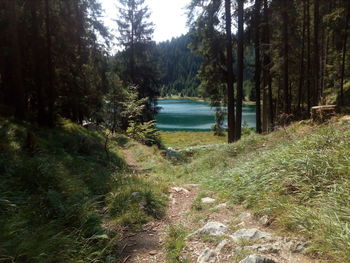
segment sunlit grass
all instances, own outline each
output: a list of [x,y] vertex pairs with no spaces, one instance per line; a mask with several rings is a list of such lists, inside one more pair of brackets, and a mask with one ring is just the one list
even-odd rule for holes
[[163,143],[166,147],[179,148],[201,145],[216,144],[226,143],[227,141],[227,136],[214,136],[214,132],[161,132],[161,139]]

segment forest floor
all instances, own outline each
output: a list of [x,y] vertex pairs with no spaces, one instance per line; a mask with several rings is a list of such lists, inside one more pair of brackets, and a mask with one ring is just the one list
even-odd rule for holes
[[[322,262],[303,255],[308,244],[303,238],[298,236],[284,235],[272,227],[268,217],[257,218],[249,211],[241,206],[232,204],[219,196],[219,194],[205,189],[200,182],[196,183],[175,179],[169,182],[168,196],[169,200],[164,218],[152,221],[144,225],[140,231],[127,231],[121,240],[122,254],[121,263],[136,263],[143,262],[154,263],[169,262],[208,263],[221,262],[225,263],[244,262],[314,263]],[[137,158],[131,149],[123,149],[125,160],[133,171],[141,176],[156,177],[147,173],[148,169],[137,162]],[[252,261],[242,261],[246,258]]]

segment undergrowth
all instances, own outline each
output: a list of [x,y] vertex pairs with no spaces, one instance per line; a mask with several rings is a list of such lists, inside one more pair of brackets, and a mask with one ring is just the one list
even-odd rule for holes
[[312,242],[307,252],[337,262],[350,262],[350,232],[349,228],[350,216],[350,197],[349,193],[350,181],[350,123],[339,123],[335,121],[319,126],[314,126],[307,123],[297,123],[268,135],[260,135],[252,134],[245,137],[240,141],[231,145],[224,145],[220,148],[201,150],[197,151],[193,156],[192,162],[183,166],[178,172],[193,181],[200,181],[209,188],[216,191],[224,198],[253,210],[257,216],[268,215],[273,221],[273,225],[283,230],[303,235]]
[[186,246],[186,244],[185,239],[188,234],[184,227],[180,225],[171,225],[166,234],[165,247],[165,248],[167,255],[167,263],[185,263],[189,262],[188,259],[182,257],[182,251]]
[[150,182],[131,173],[120,154],[117,142],[111,140],[106,148],[104,134],[89,130],[65,120],[60,121],[55,129],[38,128],[25,123],[19,123],[1,119],[0,127],[0,262],[118,262],[118,241],[121,233],[105,226],[105,221],[111,219],[122,225],[137,226],[154,217],[163,216],[165,200],[161,191]]

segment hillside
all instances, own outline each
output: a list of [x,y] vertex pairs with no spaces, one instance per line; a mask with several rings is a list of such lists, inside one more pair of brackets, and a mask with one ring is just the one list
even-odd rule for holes
[[[0,262],[117,262],[121,249],[118,244],[125,227],[137,228],[143,223],[164,214],[165,196],[161,191],[166,189],[155,182],[151,184],[144,178],[139,178],[127,164],[121,145],[126,140],[114,138],[106,142],[105,135],[101,129],[91,131],[65,120],[61,120],[55,129],[40,128],[24,123],[19,123],[1,119],[0,126],[0,232]],[[133,192],[140,193],[135,198],[129,199]],[[143,208],[139,208],[139,202],[143,202]]]
[[[348,222],[349,206],[349,151],[350,125],[349,116],[335,118],[328,124],[316,125],[307,121],[296,123],[267,135],[246,134],[241,141],[230,145],[209,138],[206,133],[198,134],[197,145],[208,140],[209,146],[196,145],[191,133],[179,134],[180,144],[166,133],[162,135],[164,145],[177,150],[161,150],[154,146],[144,146],[124,136],[114,136],[107,140],[102,130],[83,128],[62,119],[56,129],[42,129],[26,124],[2,120],[0,130],[1,134],[0,169],[2,177],[0,203],[0,246],[2,262],[111,262],[138,262],[142,259],[148,262],[195,262],[208,246],[222,262],[239,262],[249,255],[256,253],[256,243],[262,248],[258,252],[277,262],[322,262],[327,259],[333,262],[350,262]],[[227,234],[214,237],[202,235],[185,238],[211,221],[223,223],[234,236],[243,229],[258,229],[273,239],[268,239],[232,242]],[[186,144],[186,137],[191,144]]]

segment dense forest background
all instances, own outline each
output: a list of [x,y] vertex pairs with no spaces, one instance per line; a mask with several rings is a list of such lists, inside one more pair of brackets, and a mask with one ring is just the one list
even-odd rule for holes
[[[161,97],[165,97],[174,95],[184,97],[206,97],[205,90],[200,86],[201,82],[198,74],[203,61],[201,55],[196,53],[191,47],[192,39],[191,34],[186,34],[168,41],[158,43],[157,46],[160,65],[163,74],[160,81],[161,87],[160,93]],[[252,84],[254,73],[254,50],[251,45],[245,49],[245,64],[246,66],[244,70],[244,89],[245,99],[255,101],[255,96]],[[234,64],[234,68],[237,69],[237,64]]]

